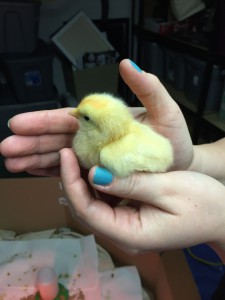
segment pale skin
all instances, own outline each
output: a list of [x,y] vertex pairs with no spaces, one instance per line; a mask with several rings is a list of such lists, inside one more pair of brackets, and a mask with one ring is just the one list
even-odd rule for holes
[[132,108],[133,113],[138,119],[146,124],[151,124],[156,130],[170,139],[174,150],[174,164],[169,172],[161,174],[151,174],[137,173],[125,179],[114,178],[113,182],[105,186],[92,184],[96,166],[91,169],[88,176],[89,183],[97,190],[108,194],[139,201],[139,207],[122,206],[112,207],[102,198],[95,197],[89,189],[85,179],[81,177],[80,170],[76,157],[70,148],[73,135],[78,127],[77,120],[67,114],[70,108],[22,114],[14,117],[10,121],[10,128],[16,135],[6,138],[0,145],[1,154],[6,157],[5,163],[8,170],[12,172],[26,171],[38,175],[60,175],[64,189],[73,206],[76,218],[96,233],[112,241],[119,247],[127,251],[135,253],[146,251],[181,248],[201,243],[208,243],[214,246],[223,260],[225,256],[225,193],[225,174],[224,170],[225,162],[225,138],[214,143],[193,147],[184,118],[178,106],[168,94],[157,78],[144,72],[139,72],[132,67],[129,60],[123,60],[120,64],[120,73],[124,80],[141,102],[145,108]]

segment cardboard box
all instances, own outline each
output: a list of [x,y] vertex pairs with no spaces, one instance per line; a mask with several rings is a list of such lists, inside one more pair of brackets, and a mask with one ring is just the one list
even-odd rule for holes
[[92,21],[81,11],[52,37],[53,42],[64,56],[66,58],[63,62],[65,80],[68,92],[78,100],[80,100],[85,94],[96,92],[107,92],[115,94],[117,93],[119,72],[118,71],[118,63],[107,62],[101,63],[87,69],[84,65],[83,58],[87,53],[91,54],[104,53],[111,51],[115,51],[113,47],[98,29]]
[[[72,219],[69,209],[65,206],[58,204],[64,202],[64,195],[60,187],[59,179],[55,178],[24,178],[20,179],[0,179],[1,198],[0,207],[0,229],[15,230],[18,234],[43,230],[62,227],[68,227],[83,234],[90,234],[86,229]],[[96,237],[97,242],[105,248],[111,255],[116,265],[124,266],[127,265],[136,265],[142,278],[143,286],[154,293],[156,300],[201,300],[184,255],[182,251],[172,251],[166,252],[161,255],[156,252],[147,253],[138,255],[129,255],[123,252],[106,240]]]
[[80,100],[86,95],[90,93],[99,92],[107,92],[113,94],[117,94],[118,86],[118,64],[110,64],[85,70],[80,70],[78,71],[74,70],[73,66],[65,63],[63,66],[66,85],[68,91],[75,99]]

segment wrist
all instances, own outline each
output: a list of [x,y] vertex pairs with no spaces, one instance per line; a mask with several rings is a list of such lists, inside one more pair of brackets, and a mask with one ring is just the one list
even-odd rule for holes
[[199,172],[200,168],[199,163],[200,165],[200,162],[198,156],[198,146],[194,145],[193,146],[193,152],[192,159],[189,166],[187,170],[190,171]]
[[193,157],[188,169],[189,171],[193,171],[207,175],[214,178],[219,181],[223,184],[225,185],[225,175],[224,171],[225,159],[224,149],[225,149],[224,145],[221,146],[222,142],[223,144],[225,139],[224,140],[213,143],[198,145],[194,145],[193,148]]

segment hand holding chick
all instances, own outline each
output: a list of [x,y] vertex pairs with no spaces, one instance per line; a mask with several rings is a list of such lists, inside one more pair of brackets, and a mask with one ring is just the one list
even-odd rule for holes
[[80,164],[84,167],[88,169],[95,165],[101,166],[107,169],[118,177],[126,177],[136,171],[155,172],[164,172],[173,164],[173,151],[169,140],[156,132],[148,126],[140,123],[134,119],[127,105],[121,100],[106,93],[99,94],[91,94],[85,97],[75,109],[68,114],[78,118],[80,127],[73,140],[73,149],[78,158]]

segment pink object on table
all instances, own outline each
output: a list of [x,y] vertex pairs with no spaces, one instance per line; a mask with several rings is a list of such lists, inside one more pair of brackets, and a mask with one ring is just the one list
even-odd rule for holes
[[36,281],[37,287],[41,297],[44,300],[53,300],[57,296],[59,291],[58,284],[57,276],[53,268],[49,267],[44,267],[40,269],[37,274]]

